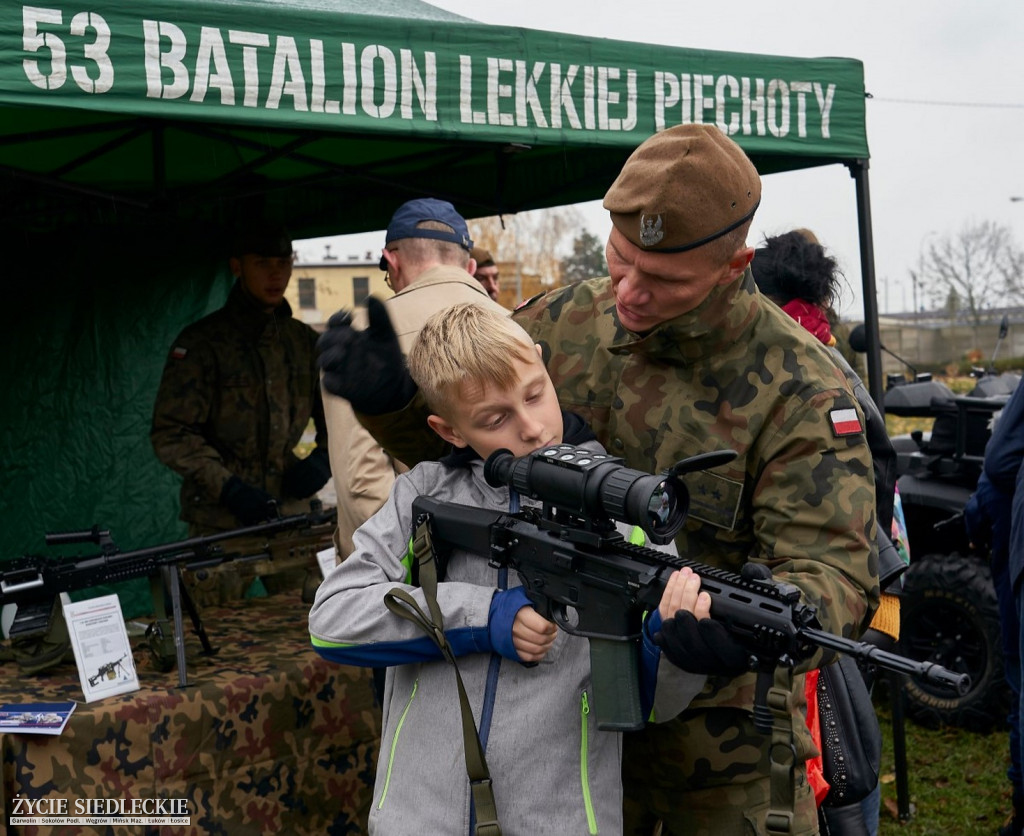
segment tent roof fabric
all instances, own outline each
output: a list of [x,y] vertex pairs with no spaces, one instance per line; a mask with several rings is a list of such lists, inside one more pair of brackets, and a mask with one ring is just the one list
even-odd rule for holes
[[277,7],[284,5],[291,9],[304,9],[351,15],[368,15],[378,17],[391,17],[411,19],[420,19],[447,22],[474,22],[470,19],[419,0],[374,0],[371,8],[365,0],[286,0],[282,4],[282,0],[221,0],[222,4],[228,5],[232,4],[250,9],[261,5]]
[[[871,270],[863,68],[858,60],[750,55],[666,47],[475,23],[414,0],[108,0],[87,11],[80,5],[0,3],[0,238],[15,259],[13,309],[0,369],[14,383],[0,405],[0,425],[11,430],[0,454],[0,470],[16,488],[0,492],[0,560],[39,548],[41,533],[100,525],[116,532],[123,549],[182,539],[176,515],[178,477],[157,462],[147,438],[152,406],[168,346],[182,327],[222,304],[232,280],[224,265],[224,233],[256,214],[285,222],[296,238],[382,229],[399,203],[424,194],[449,199],[469,218],[601,198],[632,150],[655,131],[685,122],[715,122],[742,145],[762,173],[841,162],[854,171],[866,250],[862,270]],[[866,319],[875,290],[865,278]],[[870,377],[882,380],[876,350]],[[40,271],[40,253],[54,262]]]
[[2,221],[47,229],[85,212],[102,223],[167,218],[208,224],[252,210],[286,218],[299,236],[381,229],[397,202],[424,193],[448,198],[470,218],[600,198],[630,151],[656,130],[685,121],[717,122],[746,149],[762,173],[866,158],[863,67],[851,59],[804,59],[672,48],[473,23],[414,0],[385,0],[366,15],[349,0],[149,0],[144,4],[117,2],[80,14],[33,6],[7,5],[0,10],[0,114],[0,179],[15,200],[7,200]]

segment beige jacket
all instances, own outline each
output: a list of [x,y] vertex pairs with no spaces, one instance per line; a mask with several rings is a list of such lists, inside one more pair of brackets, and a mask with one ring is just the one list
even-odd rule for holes
[[[337,494],[338,527],[334,538],[339,561],[352,552],[352,533],[383,505],[388,497],[396,475],[408,469],[404,464],[388,455],[357,420],[348,401],[323,391],[323,396],[332,473]],[[439,265],[424,272],[408,286],[384,302],[404,354],[408,354],[423,324],[436,312],[461,302],[472,302],[509,313],[490,298],[476,279],[461,268]],[[360,308],[354,314],[354,327],[361,329],[366,327],[366,308]]]

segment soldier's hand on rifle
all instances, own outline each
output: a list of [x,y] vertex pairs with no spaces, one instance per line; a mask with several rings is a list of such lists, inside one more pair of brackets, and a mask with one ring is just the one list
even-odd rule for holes
[[284,472],[282,479],[282,494],[302,499],[313,496],[324,486],[330,477],[331,472],[327,450],[317,447],[305,459],[301,459]]
[[748,669],[750,654],[730,636],[726,627],[710,618],[698,619],[691,613],[682,609],[672,618],[663,622],[661,630],[654,635],[654,641],[670,661],[683,670],[696,674],[734,676]]
[[317,341],[318,365],[322,372],[323,387],[330,393],[348,400],[356,411],[373,416],[397,411],[406,406],[418,390],[408,373],[400,345],[383,303],[372,296],[367,299],[368,327],[361,331],[353,329],[351,315],[346,311],[339,311],[329,319],[327,328]]
[[276,505],[274,498],[263,490],[244,483],[237,475],[233,475],[225,484],[221,493],[220,501],[226,507],[245,525],[254,525],[269,519],[274,516]]
[[[679,668],[696,674],[734,676],[749,669],[750,652],[732,638],[726,627],[709,616],[710,604],[709,599],[706,605],[698,608],[695,601],[692,609],[680,609],[672,616],[667,618],[659,605],[663,620],[661,628],[653,637],[654,642],[661,648],[664,655]],[[691,573],[680,581],[685,587],[679,594],[687,601],[694,594],[692,577],[700,578]],[[682,575],[690,570],[684,569],[675,574]],[[676,579],[674,574],[669,583]]]

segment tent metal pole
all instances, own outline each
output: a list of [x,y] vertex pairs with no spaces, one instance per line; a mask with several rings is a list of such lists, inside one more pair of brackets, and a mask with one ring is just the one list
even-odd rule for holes
[[884,416],[883,394],[884,390],[881,362],[879,318],[875,274],[868,174],[869,161],[865,158],[846,163],[855,182],[862,277],[865,334],[867,345],[866,355],[869,392],[880,412]]

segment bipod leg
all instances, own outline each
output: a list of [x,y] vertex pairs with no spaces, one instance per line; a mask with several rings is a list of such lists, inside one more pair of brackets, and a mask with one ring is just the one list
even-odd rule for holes
[[199,614],[198,610],[186,586],[180,585],[180,592],[182,601],[189,616],[196,634],[201,642],[203,655],[208,656],[214,655],[218,652],[219,648],[212,647]]
[[162,565],[161,570],[165,586],[171,597],[175,649],[179,678],[179,687],[188,687],[181,603],[181,591],[179,571],[177,565]]

